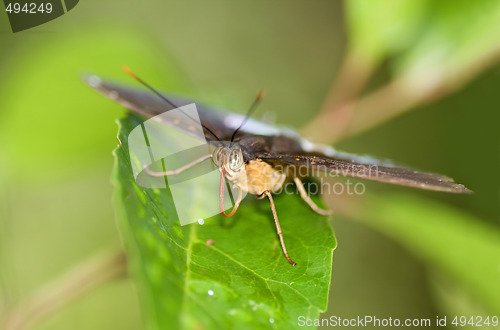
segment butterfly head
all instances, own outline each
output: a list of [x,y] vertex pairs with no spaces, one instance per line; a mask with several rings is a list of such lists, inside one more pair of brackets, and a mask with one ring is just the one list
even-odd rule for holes
[[216,148],[213,153],[213,160],[220,170],[224,169],[227,174],[229,174],[240,171],[244,164],[244,160],[242,150],[237,144],[233,144],[229,146],[221,146]]

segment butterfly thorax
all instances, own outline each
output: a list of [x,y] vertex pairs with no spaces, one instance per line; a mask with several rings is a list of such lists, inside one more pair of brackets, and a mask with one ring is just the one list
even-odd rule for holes
[[278,168],[274,167],[270,164],[261,160],[258,159],[249,161],[245,164],[246,180],[240,180],[234,184],[236,185],[252,194],[260,195],[267,190],[272,192],[276,192],[281,188],[287,177],[287,173]]
[[275,167],[268,163],[259,159],[255,159],[244,162],[243,154],[240,147],[235,143],[231,146],[225,146],[216,148],[213,154],[213,160],[221,172],[224,171],[226,178],[232,182],[234,186],[255,195],[261,195],[265,190],[275,192],[281,188],[287,176],[285,169]]

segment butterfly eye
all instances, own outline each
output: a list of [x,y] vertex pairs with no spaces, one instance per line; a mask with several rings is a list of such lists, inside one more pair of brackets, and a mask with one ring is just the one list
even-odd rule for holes
[[235,149],[231,151],[229,159],[229,168],[234,171],[236,171],[240,169],[243,165],[243,156],[241,150],[237,149]]
[[217,147],[219,148],[216,148],[213,154],[213,159],[214,163],[218,166],[219,166],[223,165],[219,162],[221,162],[221,158],[223,150],[223,148],[221,147]]

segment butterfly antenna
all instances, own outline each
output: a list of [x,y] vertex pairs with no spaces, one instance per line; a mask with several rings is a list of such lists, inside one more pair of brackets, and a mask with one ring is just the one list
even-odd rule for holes
[[265,95],[264,89],[260,89],[257,93],[256,97],[254,101],[248,111],[244,119],[237,129],[233,133],[230,141],[233,142],[235,137],[238,132],[246,123],[251,116],[252,113],[254,112],[258,105]]
[[[131,76],[133,78],[144,86],[155,94],[174,108],[179,108],[176,105],[154,88],[150,85],[140,78],[126,66],[123,66],[122,68],[124,72]],[[217,139],[217,141],[221,142],[220,140],[215,133],[214,133],[207,127],[203,124],[200,123],[202,127]],[[196,123],[198,123],[198,121],[193,118],[189,115],[180,109],[179,110],[186,116],[192,120]]]

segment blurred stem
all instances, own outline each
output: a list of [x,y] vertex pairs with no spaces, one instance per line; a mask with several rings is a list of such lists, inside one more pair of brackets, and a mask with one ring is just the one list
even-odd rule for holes
[[[362,90],[372,75],[374,70],[374,64],[365,60],[353,50],[348,50],[344,57],[339,71],[330,88],[319,114],[303,128],[302,133],[306,136],[316,141],[323,140],[322,134],[325,128],[330,132],[335,132],[335,134],[340,135],[349,127],[351,120],[351,113],[347,111],[344,105],[355,99]],[[323,121],[325,117],[329,118],[328,128],[323,126],[325,126]],[[318,127],[321,127],[321,131],[318,131]]]
[[6,313],[5,322],[5,330],[14,330],[27,329],[35,325],[45,318],[56,312],[73,301],[91,292],[100,285],[110,280],[126,274],[127,267],[126,258],[124,251],[114,251],[100,254],[76,266],[58,278],[47,284],[36,292],[30,297],[16,306]]
[[[325,102],[325,107],[303,130],[304,135],[318,142],[327,143],[334,143],[346,137],[358,134],[393,118],[405,112],[427,103],[437,100],[455,91],[487,68],[499,61],[500,55],[500,47],[478,59],[473,63],[452,72],[448,71],[444,72],[439,76],[434,73],[421,74],[417,77],[409,76],[402,76],[398,78],[357,100],[350,99],[346,97],[343,98],[344,102]],[[347,78],[342,78],[346,84],[350,83]],[[332,89],[340,82],[340,77]]]

